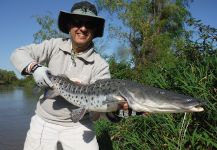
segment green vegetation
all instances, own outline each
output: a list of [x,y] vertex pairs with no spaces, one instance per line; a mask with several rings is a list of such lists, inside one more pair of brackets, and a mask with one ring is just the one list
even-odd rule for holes
[[0,70],[0,85],[4,85],[15,84],[17,81],[18,80],[14,72],[13,71],[9,71],[1,69]]
[[[138,75],[135,70],[130,70],[128,66],[120,63],[112,64],[116,68],[111,68],[113,77],[132,78],[140,82],[162,88],[167,89],[194,96],[207,104],[204,107],[205,111],[201,113],[197,113],[187,114],[184,127],[182,126],[184,114],[151,114],[144,117],[142,116],[132,117],[125,119],[119,123],[114,124],[101,120],[96,123],[96,129],[102,149],[107,149],[108,143],[112,143],[113,149],[136,149],[140,150],[147,149],[184,149],[197,149],[201,150],[208,149],[213,149],[217,148],[217,134],[216,130],[217,122],[217,109],[216,111],[217,102],[216,79],[217,71],[216,67],[217,63],[216,55],[203,57],[200,61],[190,63],[189,61],[181,60],[176,63],[175,67],[168,68],[159,66],[154,68],[148,68]],[[103,141],[107,138],[107,142]],[[129,71],[128,74],[124,71]],[[186,133],[184,135],[185,129]]]
[[35,85],[34,81],[32,77],[33,76],[27,76],[21,79],[18,79],[15,73],[13,72],[15,71],[9,71],[1,69],[0,70],[0,85],[13,86],[19,86],[27,88],[33,88]]
[[[217,50],[216,46],[217,29],[213,28],[208,25],[204,25],[201,21],[191,17],[187,7],[191,3],[187,0],[139,0],[135,1],[111,0],[97,0],[100,10],[107,11],[112,16],[116,16],[122,23],[120,27],[115,24],[110,24],[111,38],[115,37],[124,42],[123,48],[120,48],[119,54],[127,53],[131,56],[125,61],[120,54],[118,57],[112,56],[107,57],[110,67],[112,78],[126,79],[135,80],[140,83],[174,91],[193,96],[200,99],[205,103],[204,107],[205,111],[201,113],[173,114],[152,114],[145,116],[137,116],[124,119],[119,123],[111,123],[104,120],[96,121],[95,126],[98,140],[102,150],[111,149],[120,150],[124,149],[135,150],[163,150],[161,149],[171,150],[178,149],[185,150],[198,149],[196,150],[213,149],[217,149],[217,58]],[[58,36],[66,36],[59,34],[52,18],[48,15],[35,17],[42,29],[34,35],[36,42]],[[26,85],[32,85],[32,78],[24,79]],[[7,81],[9,84],[12,79],[7,79],[1,75],[1,81]]]
[[117,16],[129,30],[123,30],[115,25],[111,27],[112,37],[118,37],[129,43],[131,55],[131,60],[127,61],[120,61],[114,57],[109,58],[110,67],[113,78],[118,78],[131,79],[141,83],[190,95],[200,99],[205,103],[204,107],[205,111],[201,113],[173,114],[152,114],[145,116],[141,116],[131,117],[115,124],[107,122],[103,120],[99,121],[95,125],[99,142],[102,149],[110,149],[112,148],[116,150],[129,149],[141,150],[145,149],[149,150],[176,149],[186,150],[195,149],[200,150],[217,148],[217,112],[216,108],[217,104],[217,52],[216,45],[217,29],[205,25],[200,21],[192,18],[187,9],[186,1],[179,0],[175,1],[163,0],[156,0],[151,2],[147,0],[129,1],[122,1],[98,0],[101,9],[106,10],[112,15]]

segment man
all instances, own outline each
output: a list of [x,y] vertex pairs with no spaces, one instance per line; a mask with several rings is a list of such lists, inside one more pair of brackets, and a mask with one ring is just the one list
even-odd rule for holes
[[[58,26],[61,31],[70,35],[70,39],[62,39],[62,38],[46,40],[39,44],[33,44],[16,49],[11,56],[11,60],[15,67],[20,71],[22,75],[33,75],[34,79],[38,86],[43,87],[48,87],[52,88],[52,84],[47,75],[49,72],[55,75],[62,74],[66,75],[71,80],[83,84],[89,84],[94,82],[97,80],[105,78],[110,78],[109,67],[105,60],[100,55],[95,52],[92,40],[97,37],[101,37],[103,34],[105,20],[97,15],[97,11],[95,6],[87,1],[82,1],[84,2],[75,3],[72,8],[70,13],[62,11],[60,11],[58,19]],[[57,149],[57,143],[61,143],[64,150],[81,149],[95,150],[98,149],[98,145],[94,130],[93,132],[92,122],[88,113],[77,123],[73,123],[71,119],[71,110],[77,108],[59,96],[52,99],[39,99],[35,113],[31,120],[30,128],[28,132],[24,146],[24,150],[53,150]],[[109,119],[117,119],[112,114],[108,115]]]

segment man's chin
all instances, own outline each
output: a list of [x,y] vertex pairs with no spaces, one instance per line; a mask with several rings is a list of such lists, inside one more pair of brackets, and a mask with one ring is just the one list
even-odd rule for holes
[[87,45],[89,42],[87,38],[80,38],[75,41],[77,45]]
[[78,49],[82,49],[82,51],[87,49],[89,47],[89,43],[91,42],[87,41],[89,42],[86,41],[84,42],[76,42],[74,46],[78,48]]

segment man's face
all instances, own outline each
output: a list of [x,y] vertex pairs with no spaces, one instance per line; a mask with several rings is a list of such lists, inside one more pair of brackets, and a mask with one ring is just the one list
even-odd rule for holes
[[80,20],[74,23],[70,26],[70,35],[74,45],[75,46],[79,48],[80,48],[84,47],[89,46],[89,45],[93,39],[94,37],[95,26],[90,22],[87,22],[81,21]]

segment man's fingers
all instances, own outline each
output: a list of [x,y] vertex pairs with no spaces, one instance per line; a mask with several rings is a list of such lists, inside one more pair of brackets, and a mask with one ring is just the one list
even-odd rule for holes
[[123,110],[125,110],[125,111],[129,109],[129,107],[127,103],[124,103],[123,106]]
[[[127,102],[123,102],[118,105],[118,109],[120,110],[120,114],[123,118],[123,116],[127,117],[125,116],[130,116],[133,115],[131,116],[140,115],[144,115],[145,116],[151,114],[148,112],[136,112],[131,110],[133,109],[130,109],[128,103]],[[128,115],[125,114],[128,113]]]
[[119,102],[118,109],[128,110],[129,108],[128,103],[126,102],[121,102],[120,104]]
[[143,115],[149,115],[151,113],[147,112],[143,112]]

